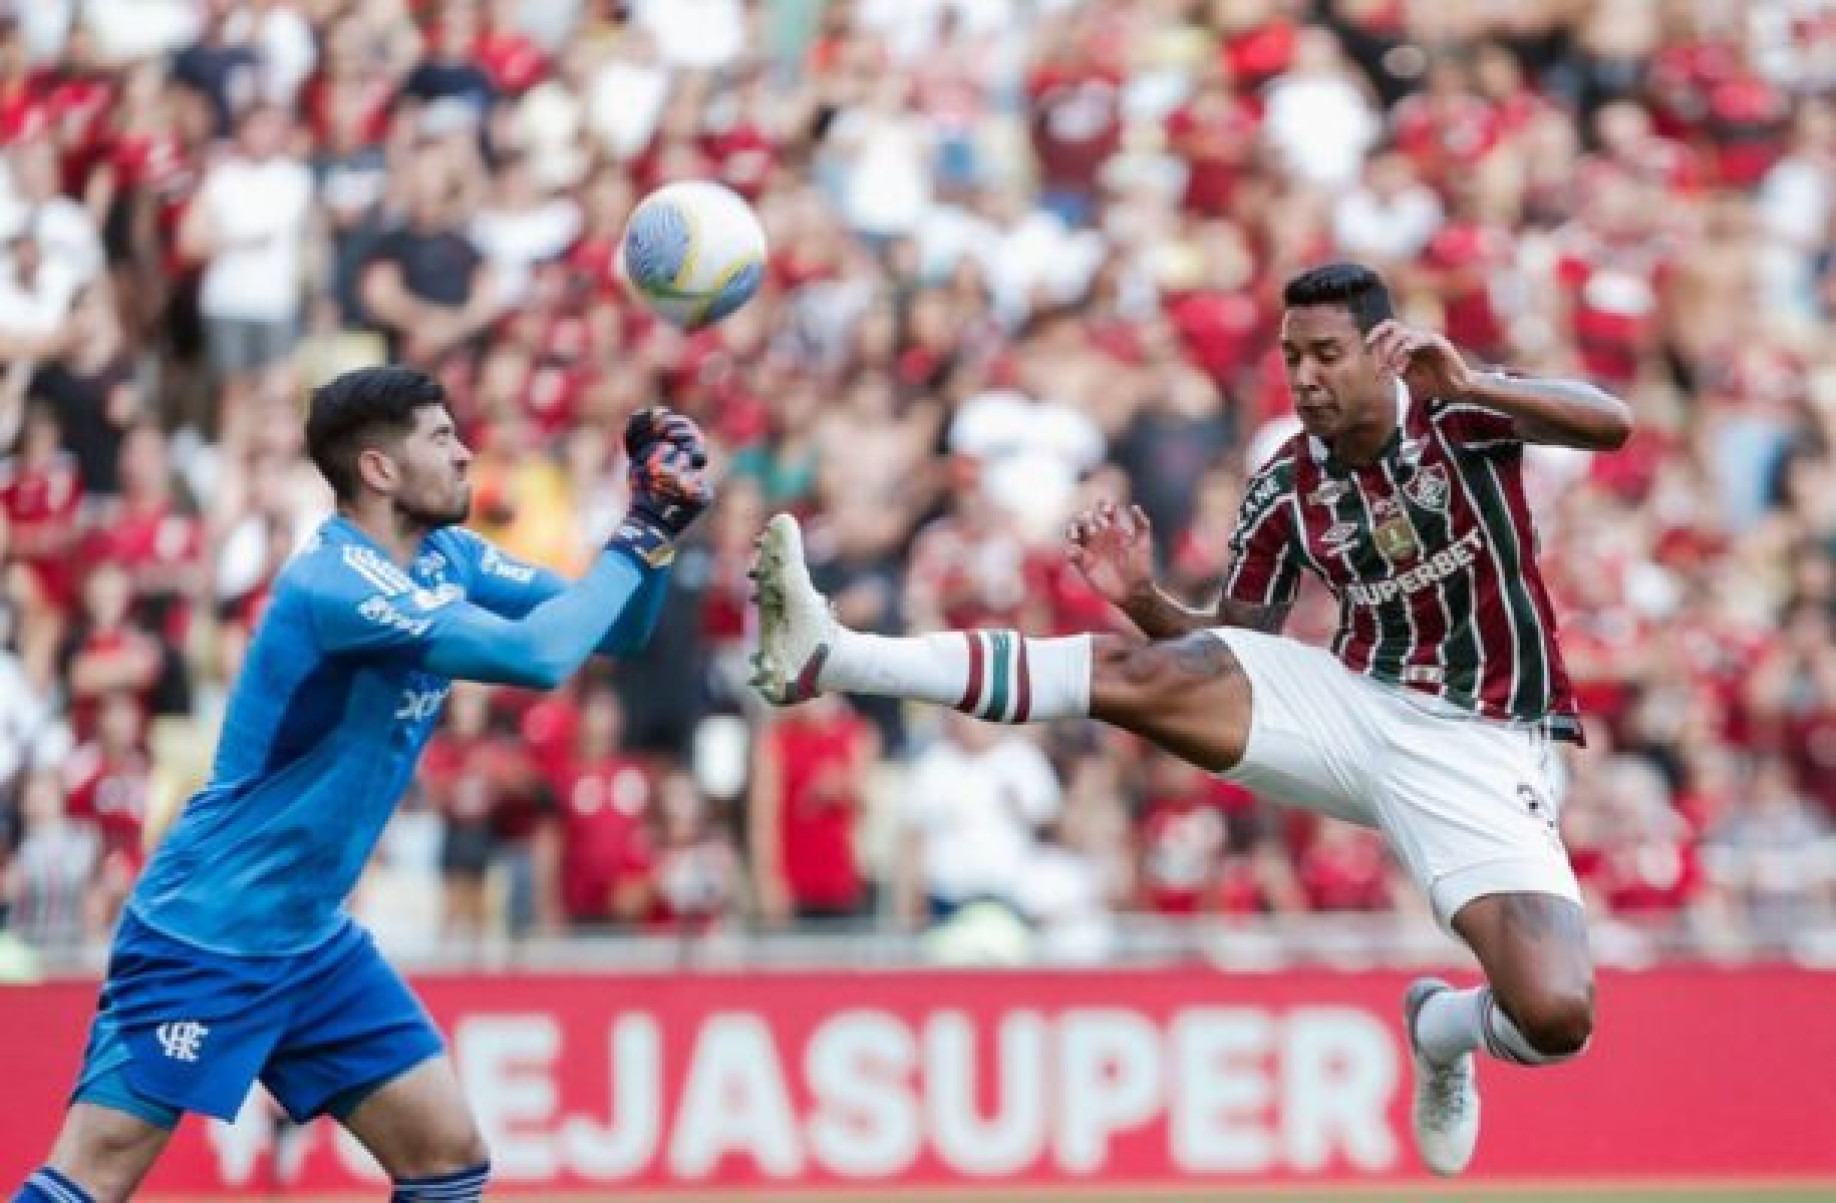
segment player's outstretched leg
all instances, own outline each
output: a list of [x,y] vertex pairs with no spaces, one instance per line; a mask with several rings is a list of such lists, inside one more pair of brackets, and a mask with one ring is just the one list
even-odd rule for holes
[[1026,639],[1011,631],[948,632],[905,638],[889,638],[857,633],[841,626],[809,578],[799,526],[789,514],[773,516],[759,540],[753,573],[760,624],[760,647],[754,658],[754,684],[768,701],[781,706],[805,701],[823,692],[849,692],[901,697],[957,708],[986,720],[1015,723],[1086,714],[1089,708],[1090,638]]
[[771,703],[787,707],[825,692],[847,692],[910,699],[957,709],[988,721],[1013,724],[1089,716],[1136,733],[1207,771],[1222,772],[1241,760],[1249,731],[1250,684],[1226,642],[1207,631],[1157,643],[1111,636],[1027,637],[1011,630],[952,631],[905,637],[885,637],[853,631],[839,623],[809,577],[796,519],[782,514],[773,517],[759,538],[753,573],[759,622],[759,649],[754,658],[753,686]]

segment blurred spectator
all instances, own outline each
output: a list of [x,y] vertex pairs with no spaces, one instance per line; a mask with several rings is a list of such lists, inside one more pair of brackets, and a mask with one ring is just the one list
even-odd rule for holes
[[99,839],[99,871],[94,883],[94,903],[98,925],[110,930],[145,859],[141,835],[153,782],[153,767],[145,742],[145,717],[138,701],[128,693],[115,693],[104,699],[99,707],[93,738],[75,749],[61,767],[69,818],[90,827]]
[[1384,912],[1398,904],[1400,892],[1410,889],[1406,879],[1394,871],[1382,838],[1375,830],[1346,823],[1325,822],[1315,825],[1312,837],[1297,856],[1295,874],[1309,910],[1333,912]]
[[1764,761],[1754,770],[1738,803],[1704,837],[1703,856],[1708,878],[1727,906],[1758,933],[1777,939],[1803,930],[1827,914],[1836,886],[1836,844],[1828,820],[1814,810],[1794,788],[1784,766]]
[[545,194],[527,158],[519,152],[506,152],[496,163],[492,194],[471,221],[470,239],[483,255],[497,290],[496,303],[508,311],[524,303],[531,289],[531,273],[537,264],[558,258],[579,239],[583,220],[577,203],[570,197]]
[[126,339],[107,288],[94,282],[77,293],[66,324],[63,345],[34,371],[27,392],[60,416],[62,443],[72,454],[82,495],[97,500],[111,499],[120,492],[118,465],[126,432],[144,412]]
[[685,933],[706,931],[735,916],[743,902],[743,874],[739,855],[730,836],[716,825],[709,802],[689,774],[682,772],[665,773],[658,786],[653,837],[656,851],[651,881],[651,924]]
[[1300,180],[1334,191],[1352,182],[1367,151],[1377,139],[1382,126],[1362,85],[1342,58],[1337,41],[1324,29],[1307,29],[1296,39],[1292,65],[1269,84],[1266,94],[1266,134],[1282,162]]
[[1595,773],[1588,775],[1563,803],[1562,830],[1589,904],[1603,915],[1634,917],[1672,914],[1690,908],[1704,884],[1697,835],[1688,819],[1678,811],[1665,778],[1647,762],[1617,755]]
[[623,745],[623,713],[616,694],[607,688],[594,688],[582,702],[573,754],[556,775],[554,786],[562,814],[561,861],[557,878],[561,909],[571,923],[588,927],[644,919],[651,909],[650,892],[655,853],[649,830],[656,812],[656,775],[650,763],[629,753]]
[[1093,217],[1102,167],[1122,145],[1122,68],[1113,43],[1106,43],[1102,21],[1110,15],[1093,9],[1086,13],[1045,19],[1043,51],[1027,77],[1032,142],[1040,173],[1040,204],[1070,227],[1083,226]]
[[25,779],[19,806],[23,829],[16,850],[5,866],[5,892],[11,926],[29,942],[43,946],[74,946],[101,932],[91,893],[101,858],[101,844],[93,828],[68,816],[64,791],[55,771],[35,768]]
[[40,400],[27,404],[14,455],[0,462],[0,517],[7,530],[6,596],[18,615],[17,644],[28,676],[42,689],[49,683],[53,656],[76,599],[78,580],[73,554],[81,537],[82,484],[75,458],[61,446],[62,424],[48,402]]
[[[200,593],[200,571],[204,557],[204,535],[201,522],[174,497],[174,481],[167,438],[153,426],[141,425],[126,433],[118,460],[120,495],[109,526],[86,539],[82,552],[90,561],[116,564],[127,572],[132,588],[136,618],[161,636],[168,651],[182,651],[190,637],[192,605]],[[181,679],[188,675],[181,660],[168,668]]]
[[1020,912],[1025,871],[1038,847],[1039,831],[1061,814],[1062,790],[1054,769],[1036,743],[1025,734],[952,713],[943,716],[940,738],[916,757],[898,803],[898,836],[893,873],[895,914],[906,923],[940,920],[973,903],[992,900]]
[[[0,603],[0,818],[7,817],[26,768],[41,756],[49,760],[53,749],[48,746],[57,731],[57,712],[48,693],[38,687],[29,679],[20,657],[7,646],[13,616],[11,608]],[[0,837],[6,834],[4,825],[0,825]]]
[[446,931],[454,937],[475,942],[506,932],[518,936],[559,921],[550,909],[559,896],[551,878],[559,869],[559,831],[552,793],[541,780],[526,751],[493,708],[491,687],[463,682],[451,690],[451,727],[437,735],[425,752],[422,774],[430,800],[446,819],[441,865],[446,888]]
[[1408,158],[1397,151],[1379,151],[1366,162],[1360,185],[1341,195],[1334,208],[1334,237],[1339,247],[1350,256],[1389,273],[1418,256],[1442,225],[1443,207],[1434,190],[1419,181]]
[[253,374],[288,356],[300,334],[305,272],[304,251],[313,195],[311,173],[286,150],[290,122],[285,110],[257,102],[239,116],[235,149],[209,167],[180,227],[182,249],[204,264],[198,302],[212,371],[228,408],[237,409]]
[[57,144],[47,135],[18,142],[7,155],[9,219],[20,223],[41,259],[39,286],[67,300],[79,289],[97,278],[104,266],[103,246],[94,213],[77,199],[64,194]]
[[750,25],[741,0],[637,0],[632,4],[634,25],[654,38],[662,61],[674,69],[693,71],[710,71],[729,66],[742,54]]
[[360,295],[365,309],[390,337],[391,352],[423,365],[434,363],[449,352],[464,347],[502,313],[501,297],[489,267],[474,244],[462,233],[461,182],[450,151],[432,147],[418,151],[407,170],[407,204],[404,223],[380,237],[372,247],[361,278]]
[[229,137],[243,111],[260,97],[261,52],[247,41],[248,23],[235,20],[241,7],[237,0],[204,0],[200,6],[203,23],[196,40],[172,58],[172,78],[199,93],[208,101],[215,135],[220,138]]
[[1234,789],[1213,781],[1199,769],[1169,756],[1154,754],[1147,758],[1139,832],[1140,860],[1139,871],[1140,909],[1162,915],[1197,915],[1214,909],[1230,828],[1226,799],[1253,806],[1253,800]]
[[437,6],[436,23],[430,35],[425,55],[402,83],[402,96],[421,102],[423,118],[446,102],[456,114],[469,114],[473,122],[482,126],[499,91],[486,68],[474,58],[479,33],[477,5],[469,0],[450,0]]
[[60,675],[70,699],[72,728],[80,741],[94,736],[100,710],[109,697],[121,691],[135,699],[144,715],[181,713],[188,708],[187,670],[177,658],[178,651],[135,615],[133,579],[121,564],[105,561],[89,566],[81,587],[81,607],[59,653]]
[[852,919],[863,915],[868,898],[856,851],[857,830],[866,804],[867,775],[878,754],[878,734],[842,698],[824,697],[814,704],[793,711],[759,730],[747,815],[750,831],[752,879],[762,916],[772,922]]
[[1014,901],[1019,909],[1040,931],[1039,952],[1046,960],[1058,963],[1096,964],[1113,954],[1116,935],[1114,913],[1133,893],[1133,866],[1128,816],[1121,804],[1121,783],[1118,766],[1106,756],[1082,756],[1070,767],[1061,816],[1050,826],[1019,877]]

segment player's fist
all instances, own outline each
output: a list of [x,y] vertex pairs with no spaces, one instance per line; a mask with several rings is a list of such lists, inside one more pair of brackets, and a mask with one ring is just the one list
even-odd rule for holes
[[635,465],[644,460],[652,448],[660,443],[674,445],[686,453],[695,468],[705,467],[707,463],[705,438],[693,420],[666,408],[658,406],[641,409],[633,413],[627,421],[623,438],[624,448],[630,462]]
[[1106,499],[1077,516],[1067,529],[1067,558],[1099,594],[1116,606],[1124,606],[1141,592],[1153,588],[1152,537],[1150,519],[1138,505],[1122,509]]
[[714,491],[704,469],[706,452],[687,448],[673,441],[660,441],[653,444],[628,466],[632,511],[652,519],[674,539],[713,503]]
[[661,407],[637,411],[627,422],[624,441],[628,457],[629,510],[608,545],[630,552],[651,565],[665,564],[673,555],[674,541],[714,502],[714,486],[705,471],[707,460],[705,441],[694,421]]

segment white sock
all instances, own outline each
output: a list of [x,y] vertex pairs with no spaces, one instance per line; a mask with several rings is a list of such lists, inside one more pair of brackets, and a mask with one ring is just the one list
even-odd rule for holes
[[826,690],[913,699],[951,707],[990,721],[1014,724],[1088,715],[1091,667],[1091,638],[1087,635],[1046,639],[1026,638],[1007,630],[957,631],[906,637],[887,637],[842,630],[820,671],[819,685]]
[[1417,1011],[1414,1036],[1417,1045],[1428,1059],[1438,1065],[1449,1064],[1483,1044],[1483,1015],[1490,992],[1487,986],[1462,990],[1444,990],[1430,996]]
[[1466,1053],[1480,1048],[1496,1059],[1522,1065],[1546,1065],[1569,1059],[1548,1056],[1535,1049],[1497,1003],[1488,985],[1464,990],[1445,990],[1430,997],[1416,1014],[1415,1041],[1430,1061],[1444,1066]]

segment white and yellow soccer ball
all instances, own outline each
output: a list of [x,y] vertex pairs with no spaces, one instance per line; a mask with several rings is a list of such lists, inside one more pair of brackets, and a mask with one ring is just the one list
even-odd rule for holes
[[718,184],[704,181],[680,181],[657,189],[639,203],[628,220],[620,246],[621,272],[634,293],[652,312],[680,327],[691,329],[716,322],[738,310],[756,293],[763,278],[767,250],[764,232],[751,206],[740,195]]

